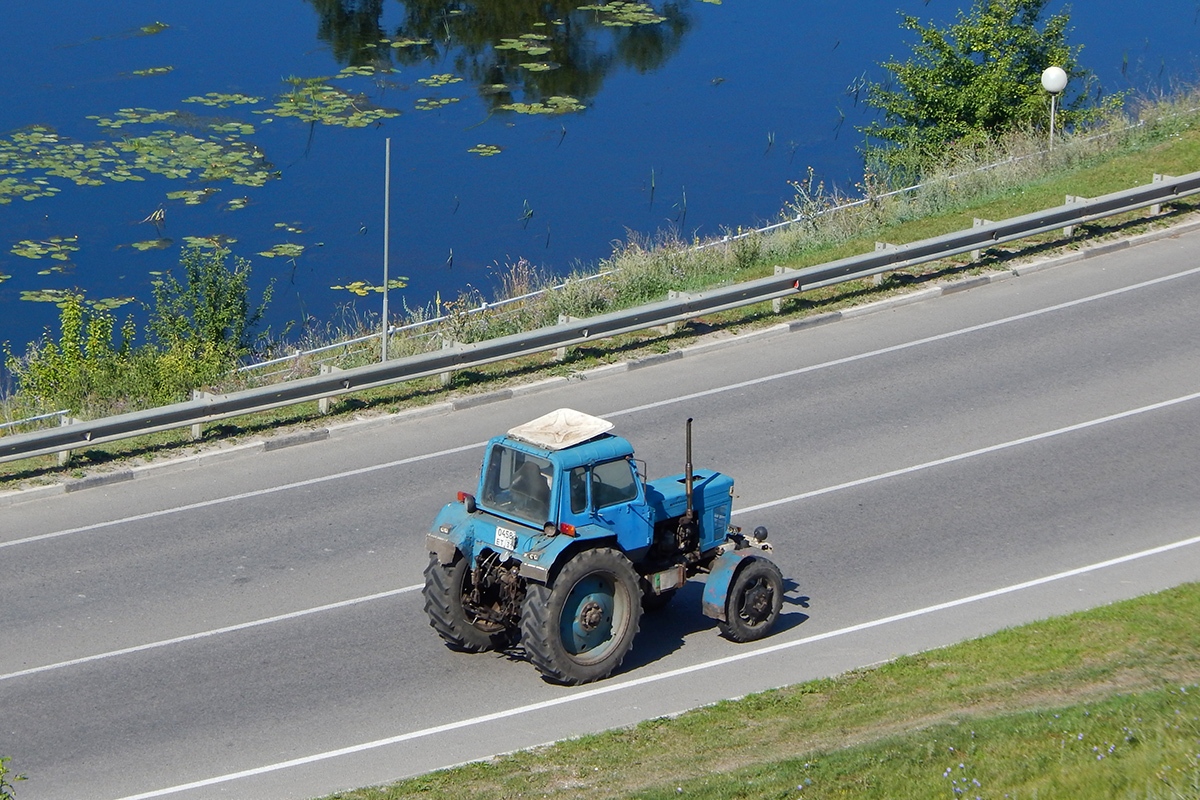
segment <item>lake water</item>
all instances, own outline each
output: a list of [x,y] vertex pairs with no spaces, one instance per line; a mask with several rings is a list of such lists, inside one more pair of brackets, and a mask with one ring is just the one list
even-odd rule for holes
[[[658,24],[604,25],[621,19],[568,1],[479,0],[472,6],[450,3],[316,0],[32,3],[9,0],[0,10],[5,36],[0,127],[0,218],[0,339],[20,347],[57,320],[53,293],[79,288],[91,299],[134,298],[117,315],[138,311],[154,274],[174,267],[186,237],[223,237],[235,254],[252,260],[255,285],[276,281],[269,318],[274,331],[303,320],[319,327],[342,316],[378,312],[379,294],[358,296],[349,287],[381,283],[385,138],[392,147],[391,276],[406,276],[408,286],[390,293],[392,308],[421,307],[471,286],[491,295],[502,267],[523,260],[557,274],[610,255],[613,242],[672,230],[689,239],[774,221],[810,165],[824,182],[850,192],[862,173],[858,127],[872,119],[852,90],[863,78],[882,79],[878,62],[909,53],[898,11],[943,24],[968,4],[962,0],[735,0],[654,4]],[[1080,59],[1108,91],[1153,91],[1200,76],[1200,1],[1087,0],[1073,6],[1071,43],[1085,45]],[[534,102],[568,104],[562,114],[524,114]]]

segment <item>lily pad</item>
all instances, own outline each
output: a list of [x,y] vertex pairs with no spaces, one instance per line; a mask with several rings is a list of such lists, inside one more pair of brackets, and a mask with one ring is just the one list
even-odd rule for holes
[[16,255],[31,259],[40,259],[47,256],[54,260],[63,261],[69,261],[69,253],[79,250],[78,243],[78,235],[69,237],[54,237],[44,240],[22,240],[11,247],[10,252]]
[[173,240],[169,238],[159,238],[157,239],[141,241],[132,243],[130,246],[139,251],[160,250],[166,249],[173,244]]
[[517,39],[506,38],[502,39],[500,44],[493,46],[497,50],[512,50],[536,56],[545,54],[550,52],[552,48],[542,43],[550,37],[540,34],[526,34]]
[[554,62],[529,62],[518,65],[522,68],[532,72],[545,72],[560,68],[561,64]]
[[220,191],[219,189],[212,187],[199,190],[183,190],[166,193],[166,198],[173,200],[184,200],[186,205],[199,205],[206,201],[212,195]]
[[[343,290],[348,291],[356,295],[365,297],[371,293],[383,293],[383,287],[370,284],[364,281],[355,281],[348,284],[331,286],[331,290]],[[408,277],[400,277],[388,280],[388,289],[400,289],[405,288],[408,284]]]
[[356,76],[360,77],[369,78],[376,72],[376,68],[370,65],[350,67],[342,67],[342,71],[337,73],[337,78],[351,78]]
[[132,74],[136,76],[153,76],[167,74],[174,70],[174,66],[163,66],[137,70],[133,70]]
[[326,125],[356,128],[365,127],[383,119],[400,116],[400,111],[376,106],[363,94],[353,94],[327,84],[327,78],[300,78],[292,77],[284,80],[294,88],[278,98],[275,105],[269,109],[253,112],[260,114],[272,114],[279,117],[294,117],[304,122],[319,122]]
[[435,74],[428,77],[418,79],[417,82],[430,87],[436,88],[455,83],[461,82],[464,79],[449,72],[444,74]]
[[448,105],[459,102],[459,98],[453,97],[448,98],[419,98],[415,103],[416,110],[431,110],[447,106]]
[[61,306],[69,299],[77,295],[76,290],[54,289],[41,289],[39,290],[23,290],[20,295],[20,299],[24,301],[35,302],[49,302],[57,304]]
[[190,103],[196,103],[219,108],[227,108],[233,105],[251,105],[261,103],[264,98],[235,93],[230,94],[210,92],[202,96],[194,96],[186,98],[181,102]]
[[228,245],[237,242],[236,238],[229,237],[219,234],[205,237],[187,236],[182,238],[187,245],[197,247],[209,249],[228,249]]
[[405,39],[390,41],[390,47],[398,49],[421,46],[425,46],[431,44],[431,40],[427,39],[417,39],[405,38]]
[[249,204],[250,200],[248,197],[242,197],[238,198],[234,198],[227,202],[224,208],[227,211],[234,211],[244,209]]
[[84,305],[91,308],[101,310],[112,310],[136,301],[134,297],[114,297],[94,299],[84,299],[78,289],[55,289],[28,290],[21,292],[21,300],[32,302],[51,302],[62,308],[69,299],[76,298],[82,300]]
[[496,155],[502,152],[502,148],[496,145],[486,144],[478,144],[473,147],[468,149],[468,152],[476,154],[482,157],[488,157]]
[[134,297],[112,297],[96,299],[83,299],[78,289],[53,289],[26,290],[21,292],[20,300],[32,302],[48,302],[63,307],[69,299],[76,298],[83,300],[84,305],[91,308],[101,310],[112,310],[136,301]]
[[273,258],[277,257],[292,258],[299,257],[305,249],[303,245],[289,243],[275,244],[270,250],[260,252],[257,254],[264,257]]
[[508,110],[523,114],[534,114],[555,115],[584,110],[586,107],[575,98],[570,96],[551,96],[543,102],[527,103],[516,103],[501,105],[500,109]]
[[304,232],[300,222],[292,223],[278,222],[273,224],[275,228],[283,229],[291,233],[300,234]]
[[168,24],[160,21],[156,21],[139,29],[139,33],[142,35],[154,35],[162,32],[170,27]]
[[601,24],[610,27],[632,27],[638,25],[656,24],[666,21],[665,17],[658,15],[652,7],[644,3],[638,2],[624,2],[620,0],[615,0],[607,3],[578,6],[579,10],[588,10],[595,11]]

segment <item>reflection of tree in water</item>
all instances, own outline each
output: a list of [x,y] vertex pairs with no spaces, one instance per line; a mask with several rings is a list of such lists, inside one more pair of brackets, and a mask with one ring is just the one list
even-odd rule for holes
[[[404,19],[392,32],[382,28],[383,0],[309,0],[320,16],[318,36],[329,43],[336,59],[345,65],[438,63],[448,57],[458,74],[475,82],[493,108],[511,102],[517,90],[527,104],[566,94],[583,101],[596,95],[610,70],[624,67],[647,73],[662,67],[677,50],[691,25],[686,0],[645,7],[658,21],[622,26],[604,25],[613,16],[593,10],[602,0],[478,0],[472,3],[449,0],[408,0],[403,3]],[[524,40],[548,51],[532,53],[506,48],[503,43],[532,34],[542,38]],[[395,49],[382,41],[419,42]],[[521,64],[553,65],[542,71],[531,70]]]

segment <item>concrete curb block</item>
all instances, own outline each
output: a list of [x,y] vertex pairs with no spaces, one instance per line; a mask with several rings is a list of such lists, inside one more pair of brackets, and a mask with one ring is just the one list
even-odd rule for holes
[[669,362],[760,339],[765,340],[814,327],[904,306],[1120,251],[1143,244],[1200,230],[1199,219],[1117,241],[1096,244],[1008,269],[971,276],[838,311],[828,312],[759,329],[694,344],[664,353],[600,366],[564,377],[554,377],[519,386],[476,395],[470,395],[378,417],[366,417],[321,428],[219,449],[56,484],[0,493],[0,507],[45,497],[132,480],[147,473],[187,469],[212,461],[243,456],[256,451],[268,452],[296,445],[343,437],[375,427],[442,415],[561,387],[572,381],[589,380]]
[[135,476],[131,469],[108,473],[102,473],[75,480],[68,481],[64,485],[64,491],[67,493],[133,480]]
[[462,410],[510,399],[514,396],[511,389],[503,389],[476,395],[469,395],[451,400],[451,406],[454,411]]
[[325,440],[329,438],[329,430],[325,428],[306,430],[282,436],[269,438],[262,442],[262,451],[268,452],[302,444]]
[[652,366],[671,361],[682,359],[685,353],[681,349],[671,351],[664,353],[644,357],[627,362],[627,370],[631,371],[634,370]]

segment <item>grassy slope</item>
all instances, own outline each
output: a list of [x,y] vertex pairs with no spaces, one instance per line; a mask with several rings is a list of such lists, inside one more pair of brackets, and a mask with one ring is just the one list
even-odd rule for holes
[[336,794],[337,800],[378,800],[402,798],[668,798],[1000,798],[1200,798],[1200,598],[1200,585],[1193,585],[1029,625],[828,679],[776,690],[615,731],[435,773],[386,787]]

